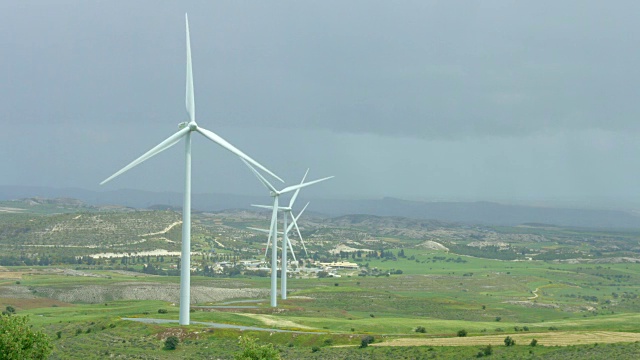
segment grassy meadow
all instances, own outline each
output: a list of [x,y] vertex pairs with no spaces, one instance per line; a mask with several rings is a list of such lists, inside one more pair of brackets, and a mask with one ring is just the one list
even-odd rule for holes
[[[180,327],[176,324],[143,324],[121,318],[178,319],[178,309],[175,303],[150,300],[126,300],[65,302],[45,297],[40,294],[63,293],[79,288],[115,287],[121,284],[142,282],[157,286],[178,285],[178,276],[144,276],[105,270],[85,271],[101,277],[62,275],[31,267],[4,268],[6,277],[0,280],[0,288],[8,286],[26,289],[31,298],[0,297],[3,306],[13,306],[19,315],[28,315],[33,325],[46,331],[56,346],[52,358],[99,358],[112,354],[122,355],[126,358],[231,358],[238,349],[237,337],[247,333],[263,341],[276,344],[285,358],[295,358],[304,354],[304,358],[369,358],[474,357],[482,346],[494,343],[494,357],[552,358],[554,352],[580,354],[586,346],[590,357],[600,353],[595,344],[605,348],[620,346],[635,355],[639,350],[635,338],[624,333],[640,333],[638,302],[640,264],[628,263],[597,265],[573,264],[556,264],[534,261],[505,261],[474,258],[426,250],[405,250],[406,256],[415,258],[394,261],[370,260],[368,267],[402,269],[403,274],[375,277],[344,274],[341,278],[306,279],[290,278],[288,300],[280,300],[278,309],[271,309],[266,296],[252,303],[252,308],[222,309],[193,307],[191,321],[229,324],[299,331],[305,333],[246,332],[230,329],[213,329],[205,325]],[[192,286],[208,286],[218,289],[269,288],[269,279],[256,277],[224,278],[193,277]],[[174,333],[182,340],[176,351],[163,350],[163,338]],[[512,349],[499,344],[508,335],[525,338]],[[360,339],[371,334],[376,340],[373,345],[359,350]],[[567,339],[561,348],[552,340],[562,335]],[[586,340],[577,335],[589,332],[602,332]],[[205,306],[226,305],[230,301],[196,304]],[[529,338],[537,338],[539,343],[535,348],[528,346]],[[464,329],[468,334],[465,338],[458,337],[457,332]],[[623,345],[604,345],[613,341],[626,341]],[[424,327],[425,333],[416,333],[417,327]],[[449,338],[440,343],[427,340]],[[457,346],[443,346],[455,342]]]
[[[254,336],[260,344],[272,343],[284,359],[467,359],[485,357],[500,359],[640,359],[640,259],[636,259],[640,232],[538,227],[487,227],[361,216],[325,220],[311,219],[301,226],[310,253],[303,266],[314,266],[311,260],[357,262],[360,270],[338,270],[339,277],[312,278],[293,275],[288,282],[288,300],[278,299],[278,308],[269,307],[270,278],[240,271],[216,274],[199,271],[192,276],[192,326],[177,326],[178,258],[170,256],[136,256],[136,251],[179,249],[181,226],[176,212],[90,209],[78,204],[45,203],[41,207],[12,202],[1,205],[18,210],[0,216],[0,261],[0,306],[14,308],[17,316],[28,316],[34,328],[43,330],[55,345],[50,359],[231,359],[240,351],[239,336]],[[246,230],[246,225],[264,226],[264,214],[233,212],[194,215],[193,258],[201,269],[218,261],[232,262],[263,256],[264,238]],[[339,244],[362,250],[362,254],[330,252]],[[180,339],[176,350],[164,350],[164,341],[171,335]],[[122,258],[93,259],[91,253],[120,252]],[[448,247],[449,251],[422,246],[431,240]],[[220,327],[224,324],[265,329],[261,331]],[[364,336],[372,336],[375,342],[364,348],[359,347]],[[504,346],[507,335],[516,341],[515,346]],[[158,272],[143,272],[150,263]],[[173,320],[167,323],[147,323],[156,320]]]

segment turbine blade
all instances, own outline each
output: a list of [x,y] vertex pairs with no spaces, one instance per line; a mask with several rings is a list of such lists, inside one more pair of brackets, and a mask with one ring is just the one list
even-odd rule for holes
[[284,193],[292,191],[311,185],[330,179],[334,177],[335,176],[329,176],[331,177],[327,177],[309,182],[291,186],[285,188],[278,193]]
[[130,163],[120,170],[101,182],[100,185],[102,185],[148,159],[169,148],[174,145],[184,136],[191,130],[187,127],[180,130],[135,160]]
[[194,90],[193,79],[192,62],[191,55],[190,36],[188,18],[188,16],[185,12],[186,30],[186,82],[185,103],[187,112],[189,115],[190,122],[195,122],[195,109]]
[[196,130],[209,139],[214,142],[218,144],[229,151],[242,158],[254,166],[264,171],[275,178],[283,182],[283,180],[272,172],[232,145],[221,137],[214,133],[208,130],[198,126]]
[[[272,209],[272,206],[265,205],[261,205],[251,204],[252,207],[254,207],[268,209]],[[287,211],[291,209],[292,208],[286,207],[278,207],[278,211]]]
[[261,205],[251,204],[252,207],[254,207],[268,209],[273,209],[273,206],[265,205]]
[[269,182],[250,164],[243,158],[240,158],[244,163],[254,174],[263,185],[269,190],[273,192],[277,192],[277,191],[273,185]]
[[293,213],[291,213],[292,221],[296,229],[302,245],[305,252],[305,255],[308,256],[308,253],[302,237],[299,228],[297,224],[297,221],[305,210],[309,204],[309,201],[301,211],[295,218],[293,215]]
[[292,245],[288,238],[287,239],[287,243],[292,255],[294,262],[298,262],[297,261],[294,251],[292,247]]
[[[295,201],[299,193],[300,188],[299,190],[298,188],[292,197],[289,203],[289,207],[292,208]],[[301,184],[303,184],[305,180],[309,170],[308,168],[300,183]]]
[[265,229],[250,227],[248,227],[246,228],[252,230],[265,233],[269,233],[270,231],[269,229]]

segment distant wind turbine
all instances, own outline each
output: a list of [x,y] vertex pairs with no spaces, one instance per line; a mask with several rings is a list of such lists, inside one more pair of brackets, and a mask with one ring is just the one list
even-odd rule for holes
[[100,183],[100,185],[104,184],[141,163],[176,144],[180,139],[185,138],[185,188],[184,193],[181,261],[180,296],[179,325],[189,325],[190,287],[190,262],[191,204],[191,132],[197,132],[256,167],[266,172],[277,179],[283,182],[280,178],[218,135],[197,125],[195,118],[195,105],[189,27],[187,14],[185,14],[186,28],[186,109],[189,117],[188,122],[184,122],[179,125],[180,129],[168,138],[123,168]]
[[[320,179],[287,187],[281,190],[278,190],[270,183],[250,164],[246,161],[243,160],[264,186],[270,191],[270,195],[274,198],[272,209],[272,215],[270,229],[272,241],[272,256],[271,287],[271,307],[277,307],[277,244],[277,215],[279,207],[278,204],[280,195],[286,193],[333,178],[334,176],[327,177]],[[283,271],[283,277],[286,270],[286,250],[287,246],[286,239],[286,230],[284,235],[282,247],[283,251],[283,263],[282,267]],[[284,229],[287,230],[287,219],[285,216]]]
[[[297,189],[291,198],[288,206],[278,207],[278,210],[284,212],[283,219],[284,227],[287,231],[282,232],[283,238],[282,262],[281,289],[281,299],[287,299],[287,256],[286,245],[290,248],[294,261],[297,261],[291,244],[288,238],[289,231],[295,226],[299,236],[302,245],[306,255],[308,255],[304,242],[297,224],[297,220],[302,212],[303,212],[309,204],[308,202],[297,217],[293,215],[293,205],[299,193],[300,189]],[[253,205],[251,206],[268,209],[273,207],[266,205]],[[309,170],[307,169],[300,183],[304,183]],[[291,219],[291,225],[287,226],[287,219],[290,215]],[[271,240],[271,236],[268,236],[267,249]],[[266,248],[265,250],[265,259],[266,257]]]

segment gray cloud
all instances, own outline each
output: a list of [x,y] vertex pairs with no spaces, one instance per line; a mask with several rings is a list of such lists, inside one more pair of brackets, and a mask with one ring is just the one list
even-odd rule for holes
[[[0,183],[90,187],[175,131],[177,123],[184,120],[184,11],[190,12],[198,122],[224,136],[287,179],[297,179],[308,165],[317,176],[339,175],[325,190],[337,196],[421,196],[427,198],[620,198],[636,193],[639,163],[629,154],[638,153],[640,103],[636,99],[640,80],[637,20],[640,4],[631,0],[608,3],[598,1],[534,2],[486,1],[450,2],[446,1],[188,2],[0,2],[0,67],[4,74],[0,86],[0,150],[10,171],[0,173]],[[198,138],[195,144],[194,191],[263,191],[240,164]],[[182,183],[180,150],[171,149],[113,185],[154,190],[178,190]]]

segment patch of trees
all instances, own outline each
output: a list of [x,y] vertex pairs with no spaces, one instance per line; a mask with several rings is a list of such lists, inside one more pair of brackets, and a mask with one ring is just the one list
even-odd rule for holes
[[496,246],[474,247],[463,245],[451,244],[447,244],[447,246],[451,252],[456,254],[472,256],[482,258],[494,259],[503,260],[510,260],[523,259],[524,257],[520,254],[516,253],[513,249],[510,248],[502,250]]

